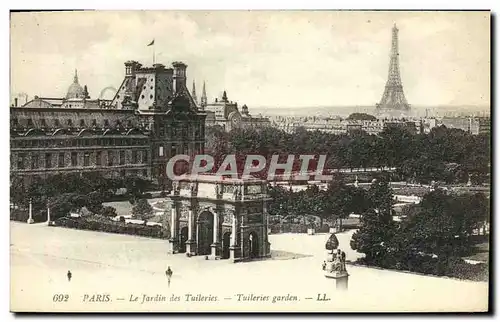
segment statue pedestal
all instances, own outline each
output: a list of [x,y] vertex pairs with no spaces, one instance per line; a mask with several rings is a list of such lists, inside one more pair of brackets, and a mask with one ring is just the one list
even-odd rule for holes
[[348,280],[349,274],[345,271],[334,271],[332,272],[327,272],[325,273],[325,277],[333,279],[336,281],[336,288],[342,290],[347,290],[348,288]]
[[209,259],[213,260],[217,260],[220,259],[219,252],[220,247],[220,243],[217,242],[210,245],[211,247],[211,256],[210,254]]
[[176,254],[178,251],[178,243],[176,239],[174,238],[170,238],[169,240],[168,249],[167,253],[170,254]]
[[191,240],[186,241],[186,253],[192,256],[194,256],[196,253],[196,241],[189,239]]

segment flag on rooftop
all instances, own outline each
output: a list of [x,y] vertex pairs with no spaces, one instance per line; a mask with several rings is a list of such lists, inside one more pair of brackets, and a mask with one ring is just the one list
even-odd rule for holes
[[146,46],[150,46],[154,45],[155,40],[154,39]]

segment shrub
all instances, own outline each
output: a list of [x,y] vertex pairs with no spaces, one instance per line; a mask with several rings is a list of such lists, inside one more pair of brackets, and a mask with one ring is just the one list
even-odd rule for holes
[[161,226],[149,226],[138,224],[127,223],[120,221],[121,222],[116,222],[101,216],[92,216],[94,217],[82,218],[71,218],[65,217],[55,220],[55,226],[80,229],[83,230],[99,231],[103,232],[134,235],[147,237],[165,239],[165,234]]

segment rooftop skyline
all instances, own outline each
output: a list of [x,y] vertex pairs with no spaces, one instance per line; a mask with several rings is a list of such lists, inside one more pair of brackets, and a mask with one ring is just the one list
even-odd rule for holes
[[156,62],[169,65],[174,61],[183,61],[188,65],[187,76],[189,90],[194,78],[199,89],[205,79],[210,102],[226,89],[229,99],[250,106],[295,106],[372,105],[380,101],[388,74],[392,25],[398,25],[401,77],[408,102],[413,105],[467,105],[488,106],[490,101],[490,12],[375,12],[323,11],[206,11],[90,12],[11,13],[11,95],[22,92],[47,97],[63,97],[73,80],[74,70],[78,69],[80,85],[87,85],[92,98],[97,98],[101,90],[108,86],[119,87],[124,75],[124,62],[131,59],[136,60],[147,66],[153,63],[153,48],[146,46],[155,39]]

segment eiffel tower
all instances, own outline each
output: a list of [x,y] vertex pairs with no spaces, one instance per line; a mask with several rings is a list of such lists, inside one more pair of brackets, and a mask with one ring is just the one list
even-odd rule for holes
[[409,112],[411,108],[406,99],[404,93],[400,75],[399,62],[398,39],[398,34],[399,30],[395,23],[392,32],[392,44],[388,78],[381,101],[376,106],[377,112],[394,112],[398,111],[405,112]]

